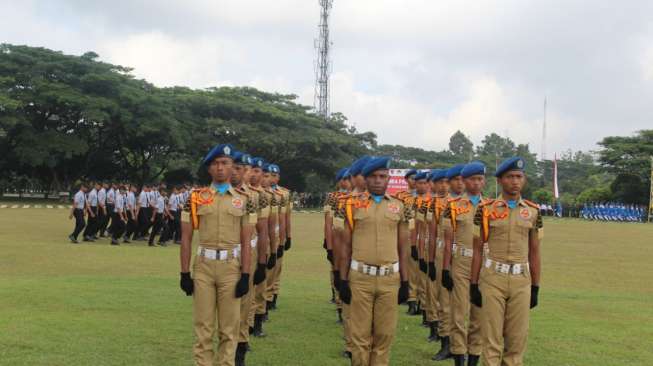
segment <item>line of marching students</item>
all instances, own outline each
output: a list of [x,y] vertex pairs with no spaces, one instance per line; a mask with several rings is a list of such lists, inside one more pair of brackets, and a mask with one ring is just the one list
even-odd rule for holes
[[[164,246],[170,241],[180,245],[181,239],[181,210],[189,195],[191,188],[186,185],[180,185],[168,190],[165,184],[144,184],[139,192],[137,185],[120,183],[106,183],[96,182],[90,184],[82,183],[73,198],[73,204],[69,218],[75,218],[75,226],[73,231],[68,237],[71,243],[77,244],[81,233],[83,242],[93,242],[101,238],[110,238],[112,246],[133,241],[147,241],[149,246],[159,245]],[[154,242],[158,235],[158,242]]]
[[455,366],[477,366],[481,360],[488,366],[523,366],[529,323],[529,310],[537,306],[540,276],[540,242],[543,232],[539,205],[521,198],[521,192],[526,183],[525,161],[518,157],[507,159],[498,166],[495,176],[503,192],[495,199],[482,197],[486,170],[482,163],[476,162],[427,171],[409,170],[405,176],[409,189],[390,196],[386,191],[389,180],[390,158],[365,156],[336,174],[337,190],[328,194],[324,207],[324,248],[331,267],[332,302],[336,304],[339,323],[343,325],[344,341],[343,356],[350,359],[353,366],[387,366],[397,323],[397,304],[408,304],[408,315],[421,316],[421,324],[429,330],[428,341],[441,343],[432,361],[452,360]]

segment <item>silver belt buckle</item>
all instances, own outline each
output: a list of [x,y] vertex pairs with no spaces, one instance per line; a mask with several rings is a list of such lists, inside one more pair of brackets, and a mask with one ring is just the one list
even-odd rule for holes
[[442,239],[438,239],[437,242],[437,248],[441,248],[443,246],[443,242]]
[[520,264],[514,264],[512,270],[512,274],[516,275],[517,274],[521,274],[522,272],[522,265]]
[[385,276],[389,274],[390,269],[387,267],[380,267],[379,270],[379,275],[381,276]]
[[377,274],[377,270],[379,269],[375,266],[368,266],[369,270],[369,274],[372,276],[376,276]]
[[226,260],[228,257],[228,251],[224,250],[220,250],[219,252],[218,250],[219,255],[219,259],[222,260]]
[[508,274],[510,270],[510,266],[502,263],[497,263],[496,269],[501,273]]

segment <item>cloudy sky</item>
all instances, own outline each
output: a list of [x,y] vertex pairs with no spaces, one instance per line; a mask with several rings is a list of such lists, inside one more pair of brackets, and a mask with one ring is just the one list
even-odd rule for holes
[[[382,143],[402,144],[437,150],[446,148],[449,136],[459,128],[477,144],[490,131],[507,136],[540,152],[544,96],[548,98],[547,156],[568,149],[596,150],[596,142],[606,135],[627,135],[653,125],[653,1],[594,1],[372,0],[335,0],[330,24],[333,46],[332,111],[342,111],[359,130],[374,130]],[[246,85],[277,92],[298,94],[302,103],[313,105],[315,45],[319,15],[318,0],[163,0],[61,1],[0,0],[0,42],[41,46],[79,55],[92,49],[105,61],[133,67],[134,74],[160,86],[181,85],[196,87]]]

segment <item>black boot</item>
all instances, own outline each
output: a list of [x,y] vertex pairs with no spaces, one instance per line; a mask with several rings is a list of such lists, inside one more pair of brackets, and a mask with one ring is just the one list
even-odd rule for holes
[[454,360],[454,366],[465,366],[465,356],[463,355],[452,355],[452,357]]
[[249,327],[248,330],[248,334],[251,335],[252,335],[254,331],[254,327]]
[[274,294],[273,297],[273,299],[271,303],[270,310],[276,310],[277,308],[277,299],[278,295],[276,294]]
[[[475,355],[469,354],[468,357],[468,366],[478,366],[480,357],[479,355]],[[462,363],[461,365],[463,365]]]
[[417,305],[415,301],[409,301],[408,304],[408,309],[407,314],[412,316],[420,314],[417,311]]
[[263,319],[264,315],[262,314],[255,314],[254,327],[252,335],[255,337],[265,337],[266,335],[263,331],[262,327],[263,323]]
[[342,309],[337,309],[337,315],[338,317],[337,324],[341,324],[343,323],[342,314]]
[[441,348],[436,355],[432,357],[432,360],[438,361],[442,361],[447,359],[451,357],[452,356],[450,352],[450,340],[449,336],[446,336],[441,338]]
[[333,304],[337,303],[336,302],[335,297],[335,292],[333,287],[331,288],[332,296],[330,300],[330,303]]
[[235,366],[245,366],[245,357],[246,353],[247,343],[239,342],[237,346],[235,358]]
[[440,340],[440,338],[437,330],[438,328],[438,321],[434,321],[429,323],[430,333],[428,340],[430,342],[435,342]]
[[426,319],[426,311],[424,310],[422,310],[422,325],[423,327],[427,327],[429,326],[429,322]]

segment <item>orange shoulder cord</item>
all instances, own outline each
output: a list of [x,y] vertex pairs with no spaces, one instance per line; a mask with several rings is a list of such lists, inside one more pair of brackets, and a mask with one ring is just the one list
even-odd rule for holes
[[354,227],[353,212],[352,205],[353,207],[354,201],[353,203],[353,198],[349,197],[345,203],[346,217],[351,231],[353,232]]
[[192,192],[191,195],[190,205],[191,207],[191,216],[192,226],[195,231],[199,228],[199,223],[197,215],[197,209],[198,193],[196,192]]
[[481,208],[483,211],[483,218],[482,222],[483,228],[483,241],[484,243],[488,242],[489,236],[489,221],[490,215],[489,211],[485,205]]
[[456,219],[457,215],[457,208],[455,200],[449,203],[450,209],[450,216],[452,227],[452,231],[455,233],[457,229]]

